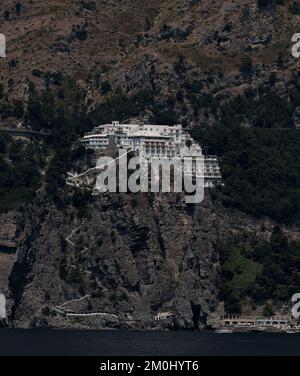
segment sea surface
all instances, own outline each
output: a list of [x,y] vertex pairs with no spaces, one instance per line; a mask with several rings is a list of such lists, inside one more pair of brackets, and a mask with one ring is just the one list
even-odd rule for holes
[[175,332],[145,331],[85,331],[65,330],[26,330],[0,329],[0,356],[211,356],[216,355],[220,356],[241,355],[270,355],[275,356],[300,355],[300,334],[262,333],[248,333],[220,334],[208,332],[179,331]]

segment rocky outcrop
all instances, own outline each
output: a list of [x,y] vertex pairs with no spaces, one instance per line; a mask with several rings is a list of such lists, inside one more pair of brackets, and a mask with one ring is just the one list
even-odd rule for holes
[[[239,212],[226,210],[211,202],[208,193],[205,201],[198,205],[186,205],[180,194],[103,194],[96,196],[85,212],[86,216],[80,217],[72,205],[61,211],[41,195],[33,206],[22,214],[22,219],[16,222],[16,240],[18,255],[9,278],[8,313],[11,326],[26,328],[33,327],[88,328],[178,328],[204,328],[208,317],[215,313],[222,313],[223,305],[219,302],[217,285],[219,270],[218,241],[225,242],[244,232],[262,239],[269,239],[274,224],[266,219],[253,219]],[[298,229],[284,228],[285,232],[290,239],[299,239]],[[154,317],[163,312],[169,312],[174,316],[169,320],[155,321]]]
[[201,327],[204,322],[203,317],[218,308],[216,281],[218,274],[218,258],[214,246],[217,238],[212,205],[207,201],[202,206],[189,207],[176,195],[120,195],[100,195],[91,206],[87,218],[77,218],[71,206],[64,214],[50,204],[36,205],[30,211],[26,211],[19,231],[18,256],[9,279],[10,293],[10,317],[11,325],[19,327],[44,326],[84,326],[85,318],[68,316],[68,313],[99,312],[115,315],[119,318],[106,324],[102,317],[93,317],[92,324],[89,316],[86,326],[142,327],[152,327],[153,317],[160,312],[172,311],[176,318],[175,326],[187,328]]
[[17,238],[17,224],[16,226],[17,218],[14,212],[9,214],[4,214],[0,216],[0,293],[5,293],[7,286],[8,277],[13,265],[16,260],[17,244],[16,240]]
[[16,227],[15,218],[13,214],[13,213],[6,215],[2,215],[0,218],[0,252],[5,253],[9,253],[9,254],[17,252],[16,251]]
[[[289,17],[289,8],[284,4],[259,9],[256,2],[245,0],[233,2],[223,0],[209,1],[188,0],[165,2],[154,0],[148,3],[124,0],[116,7],[114,1],[37,1],[35,5],[25,0],[19,17],[14,14],[15,3],[9,0],[6,7],[12,16],[3,23],[3,31],[10,45],[7,63],[3,65],[3,83],[5,91],[9,87],[9,98],[25,100],[31,80],[39,91],[49,84],[45,79],[52,72],[62,72],[63,76],[72,78],[89,92],[89,108],[95,108],[120,88],[129,96],[141,89],[154,94],[153,103],[135,117],[148,123],[167,106],[178,115],[178,121],[190,126],[202,123],[217,124],[220,106],[250,88],[257,97],[264,86],[269,87],[271,72],[275,92],[284,100],[290,101],[292,89],[299,86],[295,80],[298,62],[290,55],[290,40],[298,21],[297,17]],[[9,279],[9,311],[10,325],[18,327],[89,327],[144,328],[153,326],[153,316],[160,312],[172,312],[176,318],[170,322],[164,322],[161,326],[179,328],[201,328],[205,323],[206,315],[221,308],[217,298],[218,260],[216,242],[246,231],[254,232],[263,237],[270,236],[273,223],[268,223],[267,230],[261,234],[261,223],[241,214],[214,207],[208,199],[200,205],[189,207],[182,203],[180,195],[125,195],[97,196],[83,218],[72,205],[61,211],[41,193],[35,203],[21,212],[0,215],[0,292],[7,289]],[[300,122],[300,110],[297,106],[292,114],[297,127]],[[300,237],[298,230],[286,229],[292,239]],[[105,92],[100,88],[102,83],[109,83],[113,93]],[[244,57],[248,57],[245,71],[242,66]],[[24,48],[31,51],[24,60]],[[81,311],[84,316],[73,316]],[[85,312],[96,313],[85,317]]]

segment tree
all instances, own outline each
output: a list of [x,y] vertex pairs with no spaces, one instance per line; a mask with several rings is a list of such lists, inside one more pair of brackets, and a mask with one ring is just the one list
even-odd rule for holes
[[293,4],[292,3],[289,7],[290,14],[291,13],[294,15],[300,15],[300,4],[298,2],[294,1]]
[[24,114],[24,111],[23,102],[19,100],[18,99],[15,103],[15,107],[14,114],[17,118],[22,118]]
[[108,81],[104,81],[103,83],[102,81],[101,87],[101,91],[102,95],[106,95],[108,93],[112,90],[110,83]]
[[274,316],[275,313],[273,305],[269,303],[267,303],[264,308],[263,311],[263,316],[269,318],[273,316]]
[[259,10],[270,9],[274,5],[276,1],[274,0],[257,0],[257,6]]
[[0,81],[0,99],[3,98],[4,92],[4,87],[2,83]]
[[252,77],[252,59],[249,57],[244,57],[241,62],[241,65],[240,70],[244,79],[251,79]]
[[151,23],[148,17],[147,19],[146,17],[145,21],[145,25],[144,29],[146,32],[150,30],[151,26]]
[[184,56],[180,55],[178,59],[174,64],[174,71],[180,76],[181,76],[185,73],[186,69]]
[[19,17],[21,12],[22,6],[22,4],[18,1],[16,4],[16,13]]
[[10,17],[10,11],[9,10],[5,10],[4,13],[4,17],[5,21],[9,21]]

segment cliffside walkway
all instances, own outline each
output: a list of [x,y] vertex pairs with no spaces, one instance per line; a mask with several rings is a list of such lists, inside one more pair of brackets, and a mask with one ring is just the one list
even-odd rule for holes
[[111,313],[96,311],[88,311],[76,312],[72,310],[67,310],[61,309],[58,307],[54,307],[54,310],[60,314],[64,315],[68,317],[94,317],[96,316],[108,319],[112,319],[117,320],[119,317],[116,315]]
[[79,302],[91,297],[90,295],[86,295],[82,297],[77,299],[73,299],[62,304],[56,307],[57,308],[61,309],[62,308],[71,303],[75,302]]
[[87,170],[82,173],[75,175],[69,174],[68,180],[67,183],[68,185],[72,185],[70,182],[76,181],[76,179],[79,179],[84,177],[90,173],[100,170],[101,170],[105,167],[117,161],[123,157],[127,155],[132,151],[130,150],[127,151],[127,152],[116,158],[107,163],[103,164],[104,165],[94,167]]
[[60,314],[65,315],[68,317],[96,317],[94,316],[101,317],[107,319],[117,320],[118,316],[114,314],[105,312],[95,311],[76,311],[73,309],[69,309],[68,310],[67,305],[73,303],[80,302],[91,297],[90,295],[86,295],[82,297],[77,299],[73,299],[69,301],[67,301],[53,308],[56,312]]
[[105,318],[116,319],[118,319],[118,316],[113,314],[102,312],[82,312],[78,313],[68,312],[65,314],[69,317],[90,317],[97,316]]

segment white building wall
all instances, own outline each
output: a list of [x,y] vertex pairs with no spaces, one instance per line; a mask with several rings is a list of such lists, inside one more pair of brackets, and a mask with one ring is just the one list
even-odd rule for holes
[[193,142],[189,149],[185,144],[187,139],[191,137],[183,130],[181,125],[172,126],[154,125],[120,124],[118,121],[111,124],[105,124],[95,128],[92,132],[87,133],[82,140],[85,145],[90,148],[99,150],[108,148],[109,142],[109,137],[113,135],[116,139],[117,146],[131,149],[147,159],[156,158],[176,158],[183,159],[187,157],[195,158],[199,160],[201,167],[202,165],[201,171],[197,171],[191,166],[186,168],[191,170],[190,173],[198,175],[205,176],[205,186],[212,187],[221,180],[221,174],[217,157],[204,157],[201,146]]

